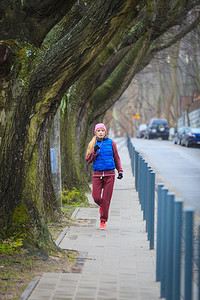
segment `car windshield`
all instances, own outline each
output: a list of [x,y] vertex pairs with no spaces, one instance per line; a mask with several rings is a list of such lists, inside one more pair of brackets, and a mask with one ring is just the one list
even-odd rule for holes
[[145,124],[141,124],[140,127],[140,129],[146,129],[147,125]]
[[200,128],[192,128],[189,130],[193,133],[200,133]]
[[167,124],[167,120],[163,119],[155,119],[151,122],[153,123],[158,124]]

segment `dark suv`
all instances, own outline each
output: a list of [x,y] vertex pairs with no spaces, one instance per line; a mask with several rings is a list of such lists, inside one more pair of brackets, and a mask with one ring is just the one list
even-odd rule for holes
[[160,119],[154,118],[150,120],[150,121],[147,125],[146,132],[145,130],[144,137],[148,139],[154,138],[158,138],[160,137],[164,140],[168,140],[169,136],[169,131],[168,124],[166,119]]

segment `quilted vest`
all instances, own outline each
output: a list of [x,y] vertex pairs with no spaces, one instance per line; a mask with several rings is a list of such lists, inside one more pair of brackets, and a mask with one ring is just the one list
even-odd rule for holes
[[98,141],[94,144],[97,145],[99,145],[100,149],[98,150],[97,151],[97,157],[95,161],[93,163],[93,170],[96,171],[106,171],[115,169],[115,163],[113,157],[112,140],[110,139],[106,139],[102,141],[104,142]]

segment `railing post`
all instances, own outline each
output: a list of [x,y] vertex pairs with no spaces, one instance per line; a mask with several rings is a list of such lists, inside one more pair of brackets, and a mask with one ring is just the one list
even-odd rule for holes
[[173,269],[174,267],[173,276],[173,300],[180,300],[180,288],[181,260],[181,244],[182,224],[182,213],[183,201],[180,199],[176,199],[174,203],[174,207],[175,211],[174,216],[174,242]]
[[141,203],[141,194],[140,196],[141,190],[141,160],[142,158],[140,154],[138,156],[138,194],[140,205]]
[[161,276],[160,293],[160,297],[163,298],[166,296],[166,229],[167,223],[166,214],[167,202],[167,198],[168,188],[164,187],[162,188],[161,207]]
[[148,191],[147,182],[147,162],[144,162],[144,199],[143,214],[143,220],[146,220],[146,209],[147,195]]
[[148,241],[150,238],[149,229],[150,209],[150,199],[151,193],[150,178],[150,174],[152,170],[151,167],[148,166],[147,169],[147,185],[146,202],[146,232],[148,233],[147,235]]
[[184,299],[187,300],[192,300],[192,294],[193,274],[193,221],[194,209],[192,208],[186,208],[185,211],[185,271],[184,290]]
[[141,208],[143,212],[144,209],[144,163],[145,161],[143,157],[141,160],[141,190],[140,194],[141,198]]
[[137,192],[138,190],[138,153],[139,155],[138,151],[135,151],[135,186]]
[[132,173],[134,177],[134,167],[135,153],[135,148],[131,142],[132,148],[131,159],[132,169]]
[[157,239],[156,256],[156,281],[160,281],[161,279],[160,273],[161,265],[160,267],[161,257],[161,190],[163,187],[164,186],[163,183],[159,183],[157,186]]
[[172,275],[173,271],[173,245],[174,221],[174,193],[170,193],[170,191],[167,195],[167,241],[166,260],[166,298],[167,300],[171,300],[172,299],[173,289],[173,279]]
[[130,140],[130,153],[131,165],[131,169],[133,173],[132,162],[132,158],[133,146]]
[[155,172],[152,171],[150,174],[150,214],[149,218],[150,224],[149,228],[150,238],[150,250],[154,249],[154,217],[155,199]]
[[131,152],[130,147],[130,136],[127,132],[127,143],[130,159],[131,157],[131,155],[130,150]]

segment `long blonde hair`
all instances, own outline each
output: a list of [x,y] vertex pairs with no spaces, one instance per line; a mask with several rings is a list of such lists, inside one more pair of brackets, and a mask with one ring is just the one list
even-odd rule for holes
[[87,152],[86,151],[86,156],[90,154],[94,149],[94,148],[96,141],[96,137],[97,139],[96,134],[92,139],[88,145]]

